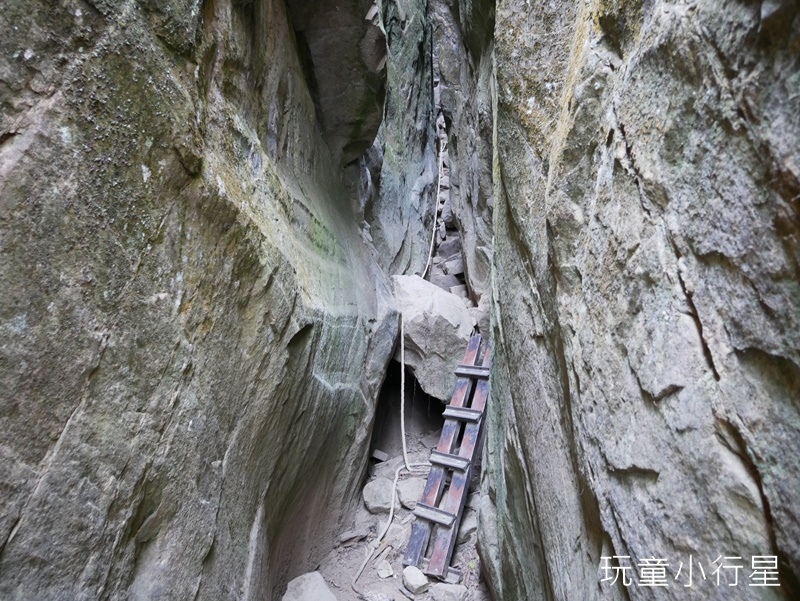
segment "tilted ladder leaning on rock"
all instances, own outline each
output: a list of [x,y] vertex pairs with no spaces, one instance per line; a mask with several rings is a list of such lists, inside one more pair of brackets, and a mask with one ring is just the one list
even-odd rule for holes
[[[457,379],[451,401],[443,413],[445,420],[437,447],[431,453],[430,462],[432,467],[421,499],[413,512],[417,519],[414,523],[403,563],[419,567],[427,574],[446,579],[460,524],[467,494],[474,457],[478,446],[489,389],[490,355],[487,343],[482,350],[481,335],[475,335],[469,341],[463,362],[455,371]],[[449,487],[447,483],[447,474],[451,475]],[[455,447],[460,439],[460,447],[456,451]]]

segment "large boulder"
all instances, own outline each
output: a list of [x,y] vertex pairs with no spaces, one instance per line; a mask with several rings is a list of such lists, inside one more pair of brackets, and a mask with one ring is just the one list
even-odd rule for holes
[[[460,364],[473,329],[472,318],[462,299],[415,275],[407,276],[392,276],[395,298],[402,315],[405,347],[405,364],[412,369],[417,380],[425,392],[444,401],[449,400],[455,385],[454,369]],[[394,359],[400,360],[399,345]]]

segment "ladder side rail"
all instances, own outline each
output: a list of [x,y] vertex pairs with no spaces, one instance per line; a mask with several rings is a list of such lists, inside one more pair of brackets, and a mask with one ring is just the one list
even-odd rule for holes
[[[472,471],[473,456],[478,444],[483,424],[483,418],[477,422],[470,422],[466,424],[459,455],[470,461],[470,468],[464,471],[454,473],[442,508],[446,512],[457,515],[450,528],[441,526],[436,528],[428,569],[428,573],[435,576],[445,577],[450,563],[462,517]],[[484,411],[488,399],[489,387],[489,380],[480,380],[477,385],[472,405],[474,409]],[[484,364],[488,366],[489,358],[487,349]]]
[[[429,543],[431,531],[431,525],[427,520],[422,519],[414,521],[403,564],[417,566]],[[435,465],[431,467],[421,501],[423,504],[433,507],[438,507],[444,488],[447,469]],[[446,419],[437,448],[440,452],[451,454],[462,424],[459,420],[452,419]],[[468,400],[475,385],[475,380],[459,376],[452,396],[450,406],[463,407]],[[470,340],[463,361],[464,365],[475,365],[481,344],[481,335],[475,335]]]

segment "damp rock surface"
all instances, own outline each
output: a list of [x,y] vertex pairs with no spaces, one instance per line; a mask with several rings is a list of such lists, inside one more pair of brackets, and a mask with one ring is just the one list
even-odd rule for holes
[[[359,494],[376,398],[399,325],[388,282],[356,220],[336,157],[325,142],[284,1],[198,3],[188,0],[125,2],[34,2],[9,0],[0,11],[0,377],[0,596],[10,601],[73,599],[279,599],[291,577],[314,568],[340,532],[339,518]],[[359,6],[354,18],[360,32],[368,6]],[[352,80],[360,90],[373,84]]]

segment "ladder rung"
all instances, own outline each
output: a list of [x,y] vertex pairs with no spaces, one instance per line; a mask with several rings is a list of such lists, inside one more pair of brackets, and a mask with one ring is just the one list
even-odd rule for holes
[[[449,584],[459,584],[463,576],[462,570],[455,567],[449,566],[443,580]],[[428,574],[429,562],[429,558],[422,558],[419,567],[423,573]]]
[[444,419],[451,418],[464,421],[475,422],[479,421],[483,414],[480,410],[459,407],[447,406],[444,411],[443,415]]
[[450,513],[437,508],[426,505],[422,503],[418,502],[413,512],[414,515],[420,518],[437,523],[448,528],[452,526],[456,516]]
[[447,467],[457,470],[462,471],[466,470],[471,463],[469,459],[456,455],[444,453],[434,450],[432,450],[430,458],[430,463]]
[[459,365],[455,370],[455,376],[462,377],[484,379],[488,379],[490,374],[490,369],[487,367],[479,366]]

